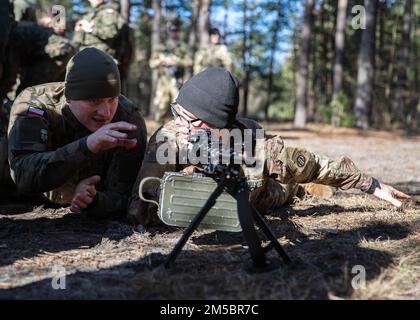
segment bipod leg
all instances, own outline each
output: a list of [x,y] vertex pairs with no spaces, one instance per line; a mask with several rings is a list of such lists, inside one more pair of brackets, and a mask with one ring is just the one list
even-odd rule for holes
[[252,208],[248,200],[248,189],[247,185],[243,184],[236,188],[238,188],[236,191],[236,196],[238,208],[238,217],[242,228],[242,232],[246,241],[248,245],[249,250],[254,267],[258,269],[264,269],[267,264],[265,253],[261,245],[261,241],[255,229],[254,224],[254,219],[253,215]]
[[270,242],[269,247],[274,247],[280,256],[281,256],[285,263],[287,263],[292,262],[290,258],[284,250],[271,230],[261,214],[254,208],[251,206],[253,210],[253,216],[256,222],[260,227]]
[[205,216],[215,203],[217,199],[223,191],[225,182],[225,177],[222,177],[218,183],[217,187],[210,196],[204,205],[199,211],[190,224],[184,232],[183,236],[181,238],[177,243],[164,264],[164,268],[168,268],[170,265],[176,258],[193,232],[198,226],[201,222]]

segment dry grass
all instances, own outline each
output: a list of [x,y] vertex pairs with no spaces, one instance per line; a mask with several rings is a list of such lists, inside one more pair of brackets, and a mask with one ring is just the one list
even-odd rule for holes
[[[292,264],[286,266],[280,262],[280,268],[267,273],[251,274],[245,270],[250,258],[240,235],[202,230],[195,233],[179,257],[175,266],[168,270],[156,266],[162,261],[181,235],[183,230],[170,227],[135,229],[121,221],[97,221],[69,212],[67,208],[55,209],[28,202],[9,201],[0,205],[0,298],[39,298],[200,299],[420,299],[420,293],[420,178],[418,174],[420,166],[420,142],[419,138],[378,132],[361,134],[356,131],[335,131],[325,127],[311,127],[311,131],[292,131],[289,127],[270,124],[270,128],[286,137],[286,143],[305,146],[314,151],[335,158],[344,154],[350,155],[361,168],[411,194],[414,199],[402,210],[396,210],[382,202],[359,192],[339,192],[331,199],[309,198],[298,202],[285,209],[283,217],[268,217],[270,225],[293,260]],[[51,286],[52,268],[55,264],[66,267],[66,290],[53,290]],[[360,264],[366,269],[366,288],[356,289],[352,287],[352,267]],[[276,261],[275,255],[270,252],[270,257]]]

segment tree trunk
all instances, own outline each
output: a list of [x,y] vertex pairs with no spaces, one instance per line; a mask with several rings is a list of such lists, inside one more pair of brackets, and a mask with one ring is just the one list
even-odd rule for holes
[[396,54],[397,48],[397,32],[398,26],[401,22],[399,16],[397,15],[393,24],[391,33],[390,50],[389,59],[386,73],[385,98],[387,105],[389,109],[390,119],[385,119],[386,125],[390,126],[393,119],[394,115],[392,111],[392,98],[393,88],[395,77],[395,63],[397,60]]
[[[153,19],[152,27],[151,44],[151,52],[152,54],[159,48],[160,44],[161,20],[162,10],[161,4],[161,0],[152,0],[152,6],[154,14]],[[153,102],[153,98],[155,95],[156,88],[158,76],[158,72],[155,68],[152,72],[151,96],[149,107],[149,115],[154,116]]]
[[227,41],[227,32],[229,9],[229,0],[224,0],[224,9],[225,11],[223,21],[223,42],[226,43]]
[[129,23],[130,15],[130,0],[120,0],[120,13],[126,23]]
[[[189,47],[191,51],[191,56],[194,57],[197,50],[197,44],[199,43],[198,28],[198,23],[200,4],[200,0],[193,0],[191,5],[192,5],[191,25],[189,33],[189,37],[188,41],[189,43]],[[186,79],[188,79],[192,76],[193,72],[193,66],[187,70],[186,73]]]
[[405,0],[404,9],[403,22],[402,45],[399,55],[398,63],[397,80],[397,84],[395,93],[394,104],[393,108],[398,120],[402,120],[403,121],[407,120],[405,115],[407,115],[409,110],[408,109],[409,100],[407,96],[408,87],[407,74],[407,68],[409,65],[409,58],[410,36],[411,31],[412,9],[412,0]]
[[301,35],[301,49],[299,63],[299,69],[298,74],[296,94],[297,100],[295,116],[294,121],[294,126],[297,128],[304,128],[306,124],[307,93],[308,67],[310,55],[310,41],[312,30],[312,13],[314,8],[315,0],[306,0],[305,12]]
[[209,36],[210,22],[209,18],[210,14],[211,0],[201,0],[200,3],[199,13],[198,20],[198,28],[199,42],[200,48],[207,48],[209,44]]
[[[307,122],[311,122],[315,120],[316,111],[317,107],[317,91],[316,87],[318,82],[317,57],[316,53],[316,49],[318,42],[319,37],[318,32],[323,32],[322,28],[319,31],[315,23],[318,18],[320,12],[318,12],[314,9],[312,13],[312,17],[313,23],[311,35],[310,45],[310,49],[308,66],[308,75],[307,96],[306,119]],[[322,59],[326,61],[326,56]]]
[[200,0],[192,0],[192,4],[191,5],[192,7],[191,24],[189,35],[189,44],[190,48],[194,49],[194,52],[197,48],[198,38],[198,31],[197,33],[198,25],[198,21],[200,5]]
[[247,22],[247,15],[248,5],[247,0],[243,0],[242,8],[243,14],[243,18],[242,25],[243,29],[242,31],[243,35],[242,50],[242,61],[244,73],[243,86],[243,116],[245,117],[247,114],[248,93],[249,89],[249,67],[247,61],[247,54],[248,48],[247,41],[248,43]]
[[[347,0],[338,0],[338,8],[336,25],[335,40],[335,56],[333,72],[333,100],[337,100],[338,96],[342,89],[343,73],[343,60],[345,41],[346,12],[347,10]],[[332,111],[332,117],[331,121],[333,126],[338,126],[340,123],[340,116],[338,111],[335,107]]]
[[276,51],[277,51],[278,33],[280,29],[281,9],[281,5],[279,2],[276,6],[277,17],[274,23],[272,30],[273,34],[271,38],[272,40],[270,46],[271,53],[270,54],[269,67],[268,84],[267,99],[264,108],[264,115],[266,121],[268,119],[268,115],[269,107],[271,103],[272,99],[271,100],[273,88],[273,77],[274,62]]
[[378,0],[365,0],[366,18],[366,28],[363,32],[359,53],[358,60],[357,91],[355,105],[355,127],[366,129],[369,127],[369,120],[372,101],[372,85],[374,73],[374,59],[375,37],[376,15]]

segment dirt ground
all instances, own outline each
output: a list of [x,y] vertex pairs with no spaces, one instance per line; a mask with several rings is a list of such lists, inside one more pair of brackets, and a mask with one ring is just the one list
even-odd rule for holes
[[[95,221],[78,214],[71,214],[67,208],[48,208],[35,201],[3,201],[0,205],[0,299],[103,299],[107,298],[124,299],[420,299],[420,136],[407,136],[402,133],[371,131],[364,133],[351,129],[333,129],[327,126],[311,126],[305,131],[296,131],[286,124],[279,125],[271,123],[266,126],[269,131],[284,136],[286,144],[304,146],[310,150],[338,160],[343,155],[349,155],[362,170],[412,195],[412,200],[400,211],[385,203],[358,191],[337,192],[331,199],[309,198],[297,202],[286,208],[282,217],[268,217],[268,223],[294,262],[288,265],[281,263],[279,268],[267,273],[248,273],[249,255],[240,234],[202,230],[195,232],[171,270],[157,266],[165,257],[182,234],[182,229],[166,227],[154,228],[135,228],[121,221]],[[58,270],[65,273],[65,289],[53,289]],[[360,270],[365,271],[366,284],[353,278],[364,274]],[[153,126],[148,122],[150,133]],[[64,284],[63,278],[57,282]],[[275,260],[275,254],[269,256]]]

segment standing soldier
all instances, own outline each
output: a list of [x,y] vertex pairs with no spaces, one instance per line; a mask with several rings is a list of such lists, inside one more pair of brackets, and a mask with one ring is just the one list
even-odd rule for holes
[[0,90],[3,95],[3,90],[11,89],[15,83],[18,73],[20,76],[20,83],[16,91],[16,96],[27,87],[47,82],[62,81],[64,78],[64,73],[67,63],[75,52],[74,48],[69,39],[54,33],[53,28],[45,28],[33,22],[24,21],[16,24],[11,31],[9,43],[6,54],[8,61],[4,76],[0,87],[6,86],[8,88]]
[[134,52],[134,37],[131,29],[119,13],[118,4],[114,3],[105,3],[104,0],[88,0],[93,8],[93,11],[88,13],[80,20],[76,22],[73,40],[74,45],[80,50],[89,47],[94,47],[103,51],[112,56],[116,61],[118,65],[124,94],[126,84],[126,80],[128,76],[128,68],[132,60]]
[[164,118],[169,108],[171,102],[175,99],[178,94],[179,89],[182,85],[184,80],[186,68],[191,67],[192,63],[187,45],[181,41],[181,24],[179,20],[177,20],[168,28],[169,37],[169,41],[167,41],[166,46],[161,48],[152,54],[149,64],[152,69],[158,69],[158,79],[155,96],[153,100],[153,106],[155,113],[155,120],[158,124],[162,124]]
[[228,70],[228,71],[232,71],[232,58],[230,53],[226,45],[220,43],[220,32],[218,28],[212,28],[209,33],[210,35],[210,42],[208,47],[201,49],[197,52],[195,56],[194,67],[194,74],[196,74],[208,67],[222,67]]
[[35,7],[33,3],[32,3],[28,0],[12,0],[11,2],[13,3],[14,9],[14,16],[16,21],[29,21],[36,22],[36,16]]

